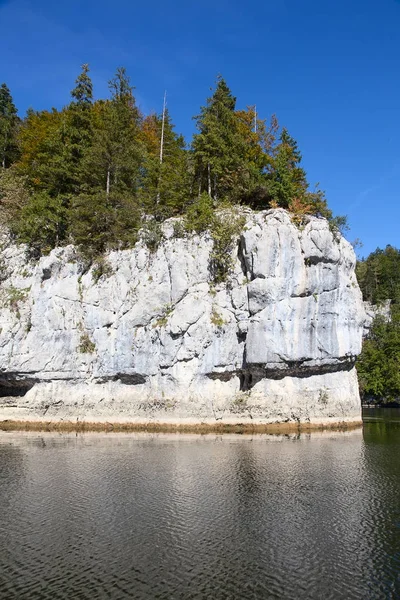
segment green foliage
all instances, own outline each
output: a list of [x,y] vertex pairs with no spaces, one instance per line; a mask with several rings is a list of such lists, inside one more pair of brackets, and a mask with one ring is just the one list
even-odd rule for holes
[[395,304],[400,304],[400,251],[392,246],[388,245],[384,250],[378,248],[365,259],[357,263],[356,272],[358,281],[363,294],[364,299],[376,304],[389,299]]
[[3,225],[7,225],[12,229],[15,221],[19,218],[20,212],[30,199],[29,190],[27,184],[27,177],[19,175],[15,167],[0,170],[0,205],[1,209],[0,214],[0,221]]
[[299,166],[302,158],[296,142],[290,135],[285,127],[280,134],[280,143],[276,149],[274,157],[272,158],[268,181],[268,189],[271,201],[280,207],[285,208],[289,208],[290,202],[294,199],[304,197],[308,186],[304,169]]
[[161,154],[162,122],[162,116],[151,115],[144,120],[142,127],[142,138],[145,149],[142,178],[139,196],[141,205],[145,212],[154,216],[156,220],[160,221],[175,215],[182,214],[190,196],[190,164],[183,137],[175,133],[173,124],[167,109],[164,120],[163,145]]
[[385,320],[381,315],[375,318],[368,337],[364,342],[362,352],[357,364],[357,369],[361,393],[364,398],[377,400],[381,403],[400,399],[400,251],[389,245],[384,250],[378,249],[363,260],[357,263],[356,271],[358,280],[364,299],[376,304],[391,300],[391,320]]
[[155,252],[159,246],[163,238],[162,228],[160,223],[154,219],[147,219],[143,224],[141,234],[141,238],[151,252]]
[[207,193],[203,192],[199,198],[188,208],[185,220],[185,227],[188,232],[194,231],[198,233],[209,232],[213,240],[213,246],[210,258],[210,270],[214,283],[220,283],[226,280],[232,267],[233,260],[232,253],[233,247],[243,228],[245,223],[245,217],[236,212],[232,207],[228,206],[216,213],[213,208],[213,202]]
[[361,394],[364,399],[373,399],[382,402],[389,402],[400,398],[400,308],[396,305],[392,310],[391,320],[389,323],[379,316],[375,318],[368,338],[364,341],[362,352],[357,363],[357,369]]
[[3,306],[9,307],[11,310],[16,311],[18,308],[19,302],[23,302],[27,299],[30,288],[16,288],[13,286],[11,286],[6,289],[2,291],[3,299],[2,297],[3,302]]
[[72,210],[70,214],[70,230],[73,238],[83,255],[93,260],[99,255],[112,248],[127,247],[135,242],[139,223],[139,217],[136,205],[129,196],[125,197],[121,196],[113,201],[103,190],[96,193],[80,195],[72,201]]
[[168,320],[174,309],[174,307],[172,304],[168,304],[163,307],[162,312],[162,313],[154,323],[152,328],[158,328],[167,326]]
[[88,353],[94,353],[96,349],[96,345],[95,344],[90,338],[87,332],[82,332],[80,338],[80,342],[78,347],[78,351],[83,354]]
[[57,246],[65,239],[66,226],[66,210],[60,197],[54,198],[44,191],[35,193],[20,210],[18,217],[12,224],[12,229],[20,241],[28,244],[34,249],[42,253],[47,253],[53,248]]
[[[292,213],[294,222],[301,224],[306,214],[317,214],[332,218],[322,190],[310,191],[297,144],[285,128],[281,130],[274,115],[269,122],[260,118],[252,106],[237,110],[236,100],[224,79],[219,76],[212,94],[195,118],[197,129],[189,151],[182,136],[176,133],[169,111],[144,117],[137,107],[130,80],[124,68],[119,68],[109,83],[109,97],[94,101],[89,66],[84,64],[71,92],[71,101],[61,110],[29,111],[20,123],[10,92],[4,83],[0,88],[0,159],[3,167],[0,177],[0,203],[3,221],[14,233],[19,241],[27,242],[36,252],[45,252],[60,244],[73,242],[90,261],[108,249],[128,247],[135,243],[140,228],[149,247],[155,250],[161,238],[159,225],[169,217],[182,216],[184,225],[177,224],[177,235],[182,236],[189,231],[203,232],[209,230],[214,239],[212,267],[216,281],[222,281],[229,271],[229,260],[236,229],[236,223],[224,223],[214,213],[226,204],[245,204],[257,209],[282,206]],[[338,224],[332,219],[332,227],[335,231]]]
[[81,66],[82,72],[77,79],[75,88],[71,91],[71,95],[75,101],[78,106],[87,106],[91,105],[93,98],[93,87],[92,82],[88,74],[89,72],[89,64],[85,64]]
[[262,162],[257,164],[257,153],[252,152],[254,144],[258,144],[258,138],[251,137],[251,126],[243,115],[235,111],[236,99],[232,94],[224,79],[219,75],[214,93],[207,101],[206,106],[202,107],[200,114],[195,118],[198,131],[193,137],[192,150],[194,165],[194,183],[199,192],[207,192],[210,197],[217,202],[225,201],[238,202],[254,184],[254,173],[260,173],[264,166]]
[[339,215],[334,217],[328,218],[329,223],[329,227],[334,236],[338,237],[339,234],[344,235],[345,231],[349,231],[349,228],[347,216],[343,215]]
[[202,233],[209,229],[212,224],[214,217],[214,211],[212,199],[205,191],[199,197],[194,200],[187,210],[184,223],[186,231],[190,233],[194,231],[197,233]]
[[0,166],[4,169],[10,166],[16,159],[18,155],[18,149],[16,141],[17,130],[19,123],[19,119],[17,115],[17,110],[15,106],[9,89],[5,83],[2,83],[0,87]]
[[211,260],[210,269],[215,283],[220,283],[226,280],[233,266],[233,259],[232,252],[235,244],[245,224],[245,217],[234,213],[232,209],[228,209],[214,218],[212,225],[211,233],[213,240],[213,248],[211,254]]
[[210,321],[215,327],[219,329],[223,327],[225,324],[225,322],[222,316],[218,311],[216,307],[213,304]]
[[93,282],[97,284],[101,277],[109,277],[113,275],[114,271],[111,265],[104,256],[100,256],[96,259],[91,271]]

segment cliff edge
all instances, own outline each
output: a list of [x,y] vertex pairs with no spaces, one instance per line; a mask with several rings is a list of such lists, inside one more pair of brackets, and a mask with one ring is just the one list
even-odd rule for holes
[[6,244],[1,253],[2,279],[0,290],[0,420],[75,420],[125,422],[305,422],[324,423],[360,419],[360,405],[354,359],[360,354],[365,313],[354,270],[356,260],[352,247],[343,237],[333,235],[325,219],[310,217],[303,228],[298,228],[282,208],[254,213],[245,210],[247,223],[234,250],[234,267],[226,284],[213,285],[210,274],[210,257],[214,243],[208,234],[175,238],[172,219],[164,224],[164,240],[153,254],[142,242],[129,250],[109,252],[106,271],[102,276],[95,266],[85,272],[72,246],[57,249],[36,262],[27,262],[25,247]]

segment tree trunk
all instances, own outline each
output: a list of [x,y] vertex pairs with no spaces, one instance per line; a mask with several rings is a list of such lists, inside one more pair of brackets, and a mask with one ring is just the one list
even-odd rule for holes
[[164,96],[163,106],[162,119],[161,137],[160,144],[160,153],[159,160],[160,168],[158,180],[157,184],[157,188],[156,205],[158,206],[160,202],[160,195],[161,173],[161,166],[163,162],[163,157],[164,135],[165,124],[166,102],[166,90]]
[[208,194],[211,198],[212,196],[211,179],[211,170],[210,163],[208,163]]
[[108,168],[107,173],[106,190],[106,195],[107,199],[109,198],[110,188],[110,168]]

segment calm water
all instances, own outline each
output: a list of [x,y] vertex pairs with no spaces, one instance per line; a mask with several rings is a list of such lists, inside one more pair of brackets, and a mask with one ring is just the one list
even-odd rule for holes
[[0,433],[0,597],[6,599],[189,599],[400,599],[400,410],[389,421],[367,422],[363,431],[280,437],[115,435],[100,434],[69,435]]

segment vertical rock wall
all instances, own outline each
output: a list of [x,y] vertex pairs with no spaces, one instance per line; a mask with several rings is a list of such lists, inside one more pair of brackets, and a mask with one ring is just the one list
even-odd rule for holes
[[106,421],[211,421],[242,422],[351,420],[359,418],[360,407],[354,361],[360,351],[365,314],[355,274],[355,255],[349,243],[341,237],[335,238],[324,219],[311,218],[302,230],[295,226],[286,212],[280,209],[247,214],[247,222],[234,253],[234,269],[226,285],[213,286],[209,266],[213,242],[208,235],[174,238],[172,222],[164,224],[165,239],[153,255],[141,242],[133,249],[108,254],[109,273],[98,278],[94,267],[84,274],[73,247],[59,248],[36,263],[27,263],[24,247],[6,246],[2,253],[3,279],[0,289],[0,405],[0,418],[53,419],[80,419]]

